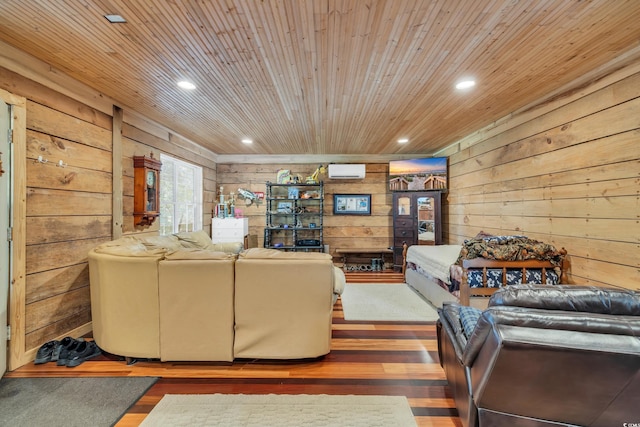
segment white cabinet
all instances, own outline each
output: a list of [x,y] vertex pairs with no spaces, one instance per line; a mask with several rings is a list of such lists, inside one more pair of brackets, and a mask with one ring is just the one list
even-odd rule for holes
[[245,238],[248,234],[249,227],[248,224],[248,218],[212,218],[212,230],[211,234],[213,243],[238,242],[242,243],[246,245]]

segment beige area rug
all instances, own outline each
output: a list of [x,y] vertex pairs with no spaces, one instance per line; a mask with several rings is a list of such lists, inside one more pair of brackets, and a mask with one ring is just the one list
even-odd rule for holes
[[341,297],[344,316],[344,320],[367,321],[435,321],[439,318],[436,309],[414,290],[406,284],[355,284],[347,283],[344,291]]
[[226,426],[261,427],[315,427],[334,426],[357,427],[388,426],[401,427],[416,426],[413,414],[405,396],[364,396],[348,395],[344,396],[322,395],[279,395],[212,394],[208,395],[165,395],[140,425],[144,427],[157,426]]

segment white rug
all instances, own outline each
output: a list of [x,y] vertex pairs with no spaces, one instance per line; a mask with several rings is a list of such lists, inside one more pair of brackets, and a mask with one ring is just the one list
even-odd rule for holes
[[413,414],[405,396],[359,396],[351,395],[341,396],[319,395],[277,395],[211,394],[209,395],[165,395],[144,420],[140,426],[169,426],[173,427],[186,426],[192,427],[199,426],[288,427],[360,426],[365,427],[377,426],[412,427],[416,426]]
[[345,320],[368,321],[435,321],[439,318],[436,309],[425,300],[415,291],[406,284],[355,284],[347,283],[344,291],[341,296],[343,311]]

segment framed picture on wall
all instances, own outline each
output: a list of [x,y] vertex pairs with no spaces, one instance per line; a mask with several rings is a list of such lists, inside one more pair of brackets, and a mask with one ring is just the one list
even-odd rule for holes
[[371,194],[334,194],[334,206],[333,211],[334,215],[371,215]]

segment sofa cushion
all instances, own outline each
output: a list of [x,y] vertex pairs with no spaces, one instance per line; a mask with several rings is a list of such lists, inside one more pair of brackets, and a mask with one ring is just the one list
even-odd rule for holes
[[137,237],[131,236],[124,236],[114,240],[108,241],[97,246],[96,249],[99,248],[113,247],[122,246],[136,245],[141,243]]
[[95,253],[104,254],[127,257],[125,256],[138,257],[161,257],[166,253],[166,249],[162,248],[150,249],[137,239],[131,236],[126,236],[110,242],[107,242],[98,246],[94,250]]
[[252,259],[278,259],[297,260],[295,259],[304,260],[324,260],[322,259],[332,260],[332,255],[318,252],[286,252],[275,249],[259,248],[251,248],[238,254],[241,258]]
[[460,306],[459,313],[460,322],[464,333],[468,340],[470,336],[471,336],[480,316],[482,315],[482,310],[474,307],[466,306]]
[[514,306],[538,309],[621,315],[640,315],[640,293],[632,290],[618,289],[580,285],[557,285],[553,286],[539,285],[516,285],[502,288],[491,296],[488,306]]
[[[640,337],[640,322],[638,316],[628,315],[614,315],[598,313],[589,313],[570,311],[534,309],[512,306],[495,306],[487,309],[487,319],[497,327],[506,326],[535,329],[549,329],[570,331],[575,332]],[[636,340],[640,346],[640,341]]]
[[223,242],[219,243],[214,243],[209,245],[206,249],[216,251],[224,252],[232,254],[237,254],[241,252],[244,248],[243,243],[237,242]]
[[178,238],[180,243],[183,247],[190,248],[208,249],[209,246],[213,244],[211,239],[207,233],[203,230],[197,230],[199,231],[177,233],[172,235]]
[[194,248],[185,248],[169,253],[165,256],[165,260],[219,260],[230,259],[235,258],[235,255],[228,253],[220,251],[216,251],[206,250]]
[[150,236],[141,236],[137,237],[144,245],[151,249],[163,248],[169,251],[173,251],[178,250],[183,248],[179,240],[176,236],[170,235],[163,236],[155,235]]

